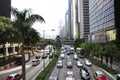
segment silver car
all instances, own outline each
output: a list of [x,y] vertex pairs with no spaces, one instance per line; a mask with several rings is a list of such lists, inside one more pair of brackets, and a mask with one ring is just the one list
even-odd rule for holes
[[72,63],[73,62],[69,61],[67,63],[67,68],[72,68]]
[[58,80],[58,78],[56,77],[50,77],[49,80]]
[[63,61],[62,60],[58,60],[57,65],[58,68],[62,68],[63,66]]

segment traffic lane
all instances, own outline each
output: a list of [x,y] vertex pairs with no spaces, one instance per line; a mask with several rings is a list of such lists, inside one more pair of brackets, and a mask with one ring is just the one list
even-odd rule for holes
[[80,59],[84,64],[84,66],[88,69],[89,73],[90,71],[91,79],[94,80],[94,72],[99,70],[103,72],[107,78],[109,80],[115,80],[115,79],[112,75],[101,68],[98,67],[93,64],[91,65],[93,66],[88,66],[85,64],[85,60],[87,59],[83,58],[81,59],[80,57]]
[[56,65],[52,72],[50,76],[51,77],[57,77],[59,80],[59,75],[61,68],[58,68]]
[[59,56],[58,60],[62,60],[63,61],[63,67],[62,68],[58,68],[56,63],[55,67],[52,72],[50,76],[51,77],[56,77],[60,80],[62,80],[61,77],[63,76],[60,76],[61,71],[65,66],[65,58],[63,59],[61,59]]
[[[76,65],[76,61],[78,61],[73,59],[73,55],[69,55],[69,58],[68,57],[65,59],[65,63],[62,69],[59,70],[61,70],[59,76],[59,80],[65,80],[67,72],[68,71],[73,71],[74,77],[75,75],[75,80],[81,80],[80,75],[80,67],[79,69]],[[68,60],[67,59],[71,59],[72,63],[72,68],[67,68],[67,62]]]
[[[43,60],[41,60],[40,64],[36,66],[32,66],[32,61],[31,59],[27,65],[26,63],[26,78],[30,78],[28,77],[32,78],[34,77],[30,77],[33,75],[37,74],[41,69],[41,66],[43,69]],[[15,73],[22,73],[22,66],[17,66],[19,67],[16,67],[3,71],[0,72],[1,73],[0,76],[0,80],[5,80],[10,74]],[[48,57],[45,61],[45,62],[47,65],[49,61]],[[36,70],[38,67],[38,72],[36,72]],[[26,79],[29,80],[30,80],[30,79]],[[36,69],[36,67],[37,67],[37,68]],[[31,73],[32,73],[32,74],[31,75]],[[27,75],[28,75],[28,76],[27,77]],[[31,76],[29,76],[29,75],[30,75]],[[32,79],[33,80],[35,79]]]
[[[56,77],[57,75],[58,79],[59,80],[65,80],[67,71],[73,71],[73,72],[75,76],[76,80],[82,80],[80,78],[79,69],[76,65],[76,59],[75,62],[73,59],[72,61],[73,65],[73,68],[67,68],[67,58],[66,58],[64,59],[63,60],[63,67],[61,68],[57,68],[57,66],[55,67],[51,75],[51,77]],[[72,59],[72,55],[71,57],[70,55],[69,60],[71,58]]]
[[[10,74],[15,73],[21,73],[22,67],[23,66],[20,66],[13,68],[3,71],[0,72],[1,73],[2,73],[0,76],[0,80],[5,80]],[[30,65],[26,65],[26,68],[30,68],[32,66]]]
[[[35,79],[44,68],[43,66],[44,62],[44,60],[42,59],[39,65],[35,66],[31,66],[33,67],[25,72],[27,73],[26,76],[26,80],[35,80]],[[45,65],[46,67],[49,63],[49,58],[46,58],[45,61]],[[51,62],[51,59],[50,60]]]

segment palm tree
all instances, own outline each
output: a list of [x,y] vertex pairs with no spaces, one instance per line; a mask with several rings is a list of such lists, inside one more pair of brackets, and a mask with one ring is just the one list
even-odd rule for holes
[[26,80],[26,76],[24,75],[26,75],[25,70],[25,55],[23,54],[24,52],[23,53],[24,47],[24,46],[26,43],[26,41],[25,41],[28,36],[28,33],[30,28],[34,23],[34,22],[38,21],[43,22],[45,22],[43,18],[44,17],[39,16],[41,15],[34,14],[30,14],[30,10],[27,9],[20,11],[17,9],[12,8],[11,10],[13,15],[15,18],[13,24],[13,25],[17,31],[21,34],[22,44],[22,71],[23,77],[22,75],[23,79],[24,80]]
[[25,45],[29,46],[28,47],[29,49],[30,46],[34,46],[40,42],[40,38],[39,34],[35,29],[31,28],[30,29],[28,32],[27,36],[25,40]]

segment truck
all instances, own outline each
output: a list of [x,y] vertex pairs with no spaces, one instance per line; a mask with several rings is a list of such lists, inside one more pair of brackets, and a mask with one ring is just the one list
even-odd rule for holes
[[[15,60],[16,64],[21,65],[22,63],[22,54],[18,54],[16,55],[15,56]],[[28,62],[30,59],[30,55],[27,53],[23,54],[25,55],[25,62]]]

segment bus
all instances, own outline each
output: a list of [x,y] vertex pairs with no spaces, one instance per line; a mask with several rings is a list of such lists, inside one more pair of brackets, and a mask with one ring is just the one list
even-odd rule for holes
[[77,49],[76,47],[76,53],[78,57],[83,58],[85,54],[85,52],[83,48],[78,47]]

